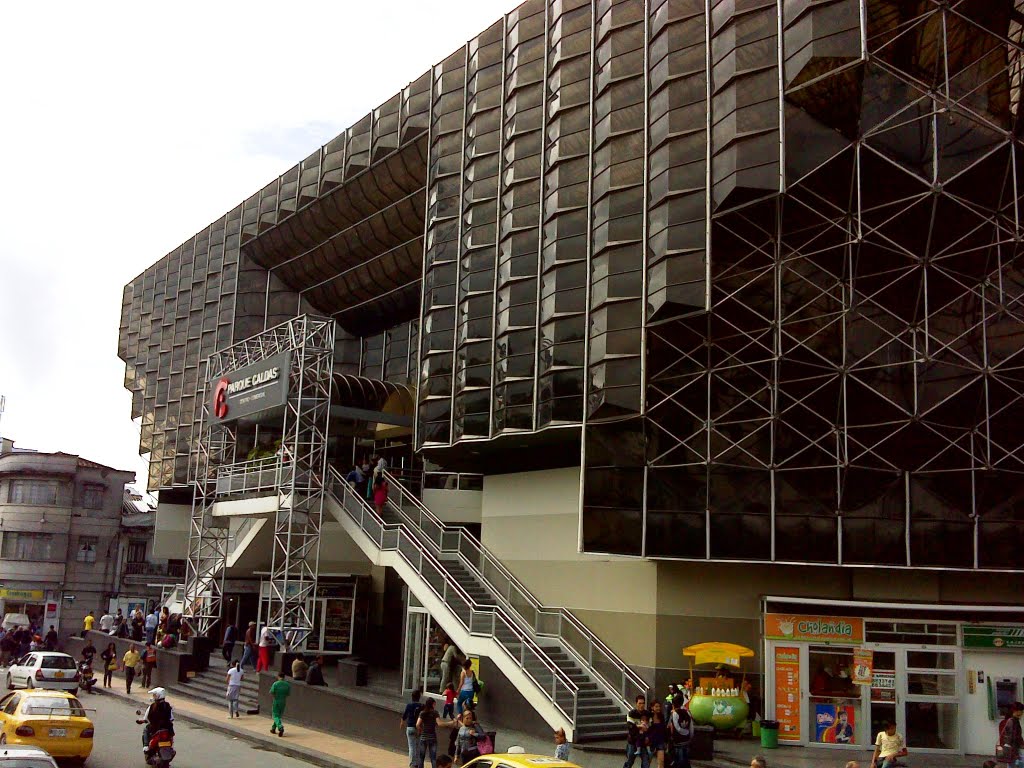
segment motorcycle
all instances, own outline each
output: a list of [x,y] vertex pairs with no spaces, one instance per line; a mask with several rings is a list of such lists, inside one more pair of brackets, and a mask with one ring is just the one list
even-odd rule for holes
[[[168,768],[176,755],[173,745],[173,735],[169,729],[160,729],[150,735],[149,743],[144,749],[144,757],[147,765],[156,768]],[[144,719],[136,719],[137,724],[146,724]],[[136,709],[136,715],[141,717],[142,711]]]
[[79,690],[92,694],[97,694],[93,689],[97,682],[97,680],[93,673],[92,667],[90,662],[86,660],[82,660],[78,662],[77,672],[78,670]]

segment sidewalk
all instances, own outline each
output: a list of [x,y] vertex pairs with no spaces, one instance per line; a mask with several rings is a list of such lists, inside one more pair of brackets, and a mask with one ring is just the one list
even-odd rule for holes
[[[405,736],[396,722],[394,736],[396,749],[390,749],[308,728],[286,723],[286,736],[280,738],[269,733],[270,719],[268,715],[245,715],[237,719],[229,719],[225,710],[172,694],[171,699],[176,719],[253,743],[265,749],[327,768],[408,768],[407,754],[403,748]],[[753,740],[721,740],[716,742],[716,756],[712,762],[692,761],[699,768],[747,768],[753,756],[763,755],[771,768],[842,768],[850,760],[858,760],[862,768],[870,766],[871,751],[839,751],[825,748],[799,747],[764,750]],[[986,758],[974,756],[914,755],[907,762],[916,768],[980,768]],[[574,746],[569,760],[587,768],[622,768],[625,752],[594,751]],[[528,753],[553,755],[553,744],[544,739],[518,732],[500,731],[498,735],[498,750],[503,753],[512,745],[522,746]],[[144,692],[127,695],[121,687],[96,689],[103,695],[111,695],[142,709],[148,704],[148,695]]]

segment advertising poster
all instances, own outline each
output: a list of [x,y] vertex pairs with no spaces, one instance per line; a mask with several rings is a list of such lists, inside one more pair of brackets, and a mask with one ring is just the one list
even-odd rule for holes
[[878,703],[894,703],[896,699],[895,694],[895,670],[874,670],[871,686],[871,701]]
[[856,744],[855,711],[853,706],[827,704],[815,704],[815,739],[816,743],[835,744]]
[[854,650],[853,663],[852,681],[854,685],[871,685],[873,676],[873,651],[865,649],[858,649]]
[[776,719],[779,723],[779,741],[801,741],[800,716],[800,649],[795,647],[775,647],[775,685]]
[[792,641],[823,642],[833,644],[861,644],[864,640],[864,622],[862,618],[847,617],[770,614],[765,614],[765,638]]

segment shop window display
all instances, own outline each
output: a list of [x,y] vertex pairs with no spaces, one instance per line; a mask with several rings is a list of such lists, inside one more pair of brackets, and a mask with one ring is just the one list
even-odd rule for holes
[[838,648],[826,646],[812,646],[809,650],[810,691],[808,713],[811,721],[807,730],[814,742],[832,744],[858,744],[858,717],[861,707],[861,687],[853,684],[852,677],[854,652],[852,648]]

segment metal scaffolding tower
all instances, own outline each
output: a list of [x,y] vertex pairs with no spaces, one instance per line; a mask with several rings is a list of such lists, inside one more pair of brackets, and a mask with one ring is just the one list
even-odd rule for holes
[[[206,382],[283,352],[290,352],[287,401],[283,416],[280,458],[282,464],[275,516],[267,623],[286,647],[302,647],[313,626],[309,605],[316,591],[327,457],[328,422],[331,397],[335,331],[333,320],[302,315],[217,353],[208,360]],[[228,532],[211,513],[216,497],[217,467],[234,462],[235,433],[228,427],[211,425],[209,398],[204,397],[203,426],[199,443],[200,471],[195,485],[187,574],[185,613],[205,634],[220,617],[224,573],[227,561]]]

